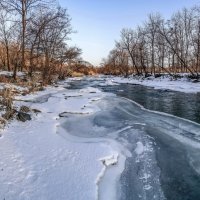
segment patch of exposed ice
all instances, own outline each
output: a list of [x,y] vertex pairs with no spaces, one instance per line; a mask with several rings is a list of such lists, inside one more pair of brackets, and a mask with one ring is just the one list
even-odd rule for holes
[[99,93],[102,91],[96,88],[91,87],[87,87],[87,88],[80,89],[80,93]]

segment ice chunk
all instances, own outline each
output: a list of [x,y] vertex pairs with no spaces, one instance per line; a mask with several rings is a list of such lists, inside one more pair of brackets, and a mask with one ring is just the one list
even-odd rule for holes
[[141,155],[144,151],[144,144],[143,146],[142,142],[137,142],[137,145],[135,150],[136,154]]

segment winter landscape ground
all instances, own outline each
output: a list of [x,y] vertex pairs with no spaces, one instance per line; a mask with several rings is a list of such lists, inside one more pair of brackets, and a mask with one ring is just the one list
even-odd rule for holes
[[166,1],[154,0],[131,0],[127,1],[105,0],[98,1],[68,0],[0,0],[0,200],[200,200],[200,7],[199,0],[170,0]]
[[[130,79],[110,77],[85,77],[68,79],[48,87],[43,91],[33,93],[25,96],[19,95],[15,97],[14,105],[17,109],[23,105],[42,112],[31,113],[32,120],[24,122],[13,120],[6,125],[5,129],[1,131],[0,144],[1,155],[0,160],[0,198],[7,200],[17,199],[22,200],[34,199],[49,200],[57,199],[62,200],[66,199],[70,200],[79,199],[83,200],[106,199],[182,199],[198,199],[199,195],[200,169],[199,149],[200,145],[200,124],[168,114],[147,110],[130,99],[123,98],[111,92],[104,92],[101,87],[115,86],[123,83],[140,84],[153,87],[157,89],[196,93],[200,92],[200,83],[189,83],[184,80],[180,81],[160,80],[155,85],[155,80],[141,81]],[[169,177],[165,182],[162,177]],[[178,187],[176,182],[182,182]],[[178,170],[175,174],[174,170]]]

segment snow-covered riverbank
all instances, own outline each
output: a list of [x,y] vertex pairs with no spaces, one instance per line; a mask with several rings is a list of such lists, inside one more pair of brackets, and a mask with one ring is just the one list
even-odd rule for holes
[[[44,91],[23,97],[21,95],[16,99],[21,100],[15,102],[15,106],[25,105],[43,111],[36,116],[33,116],[33,120],[25,123],[16,121],[12,121],[1,134],[0,141],[0,149],[1,153],[0,160],[0,199],[12,200],[16,199],[20,200],[37,199],[46,200],[65,199],[72,200],[76,199],[89,200],[93,200],[98,198],[99,185],[104,177],[107,167],[115,169],[109,183],[106,187],[113,189],[115,185],[116,178],[123,170],[125,160],[120,154],[118,146],[113,140],[99,139],[90,140],[71,136],[60,126],[61,121],[67,121],[67,115],[88,115],[100,111],[96,103],[106,95],[97,89],[93,88],[87,88],[79,90],[68,90],[64,88],[67,84],[56,87],[49,87]],[[110,193],[109,199],[115,199],[115,192]]]
[[188,80],[189,79],[184,78],[173,80],[169,77],[162,77],[156,78],[152,77],[144,79],[140,78],[132,78],[114,77],[110,77],[112,78],[108,78],[106,83],[109,85],[122,83],[131,84],[135,84],[147,86],[152,87],[155,89],[157,89],[166,90],[164,89],[170,90],[188,93],[195,93],[200,92],[200,82],[196,83]]
[[[65,199],[72,200],[77,199],[85,200],[148,199],[163,200],[168,199],[181,200],[199,196],[199,185],[200,181],[199,170],[200,163],[199,156],[199,124],[160,112],[151,111],[143,107],[129,98],[123,98],[114,94],[102,92],[104,86],[108,92],[114,93],[118,91],[133,92],[128,85],[120,85],[114,78],[101,77],[97,78],[91,77],[86,77],[79,79],[69,79],[54,86],[48,87],[43,91],[24,96],[15,96],[15,106],[19,107],[23,105],[42,112],[31,113],[32,120],[24,123],[14,120],[9,123],[5,130],[1,132],[0,143],[0,198],[8,200],[26,200],[39,199],[44,200]],[[145,99],[153,93],[157,96],[158,91],[147,87],[144,95],[141,90],[131,85],[141,98],[143,94]],[[165,96],[165,104],[169,106],[173,103],[168,96]],[[192,192],[185,195],[185,184]],[[174,96],[176,92],[163,91],[162,93],[170,93]],[[176,93],[185,96],[193,94]],[[191,106],[187,111],[195,110]],[[151,98],[151,103],[156,100]],[[108,85],[111,85],[110,91]]]

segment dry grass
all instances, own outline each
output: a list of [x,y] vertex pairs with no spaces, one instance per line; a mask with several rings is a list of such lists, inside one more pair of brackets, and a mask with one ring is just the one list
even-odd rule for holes
[[5,128],[6,122],[6,120],[4,118],[0,117],[0,130]]
[[0,101],[1,111],[5,112],[4,113],[3,115],[2,113],[2,117],[1,119],[3,120],[0,120],[0,128],[5,126],[6,123],[4,122],[7,120],[9,120],[13,118],[16,112],[13,108],[13,101],[14,97],[12,88],[5,88],[1,90],[0,91]]
[[12,110],[13,108],[13,101],[14,95],[13,97],[13,92],[12,88],[3,88],[5,89],[0,90],[0,105],[1,105],[3,109],[8,110]]
[[2,75],[0,75],[0,83],[10,83],[14,80],[11,79],[13,78],[8,76]]
[[85,75],[83,73],[77,72],[73,72],[72,75],[72,77],[83,77]]
[[42,82],[42,77],[41,73],[34,73],[32,77],[30,77],[27,75],[18,77],[14,80],[12,76],[4,75],[0,75],[0,81],[2,88],[1,90],[0,88],[0,110],[1,114],[0,119],[0,130],[4,128],[7,122],[7,121],[11,120],[15,118],[17,119],[19,112],[23,113],[27,113],[32,112],[36,114],[37,114],[42,111],[40,111],[36,109],[31,109],[25,106],[21,106],[18,112],[18,109],[14,107],[13,101],[14,101],[16,95],[27,95],[31,93],[39,91],[44,90],[44,87],[48,84],[43,81]]

